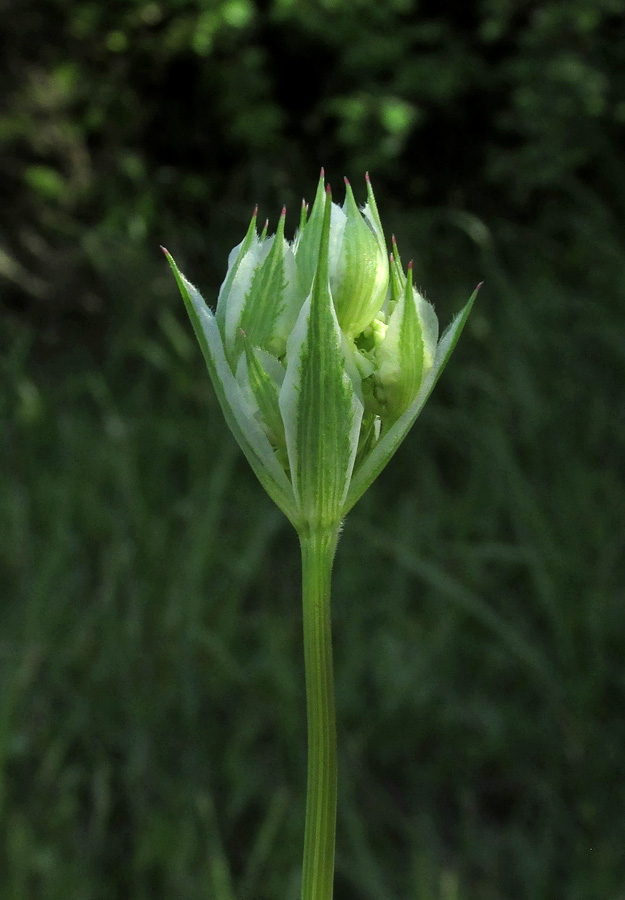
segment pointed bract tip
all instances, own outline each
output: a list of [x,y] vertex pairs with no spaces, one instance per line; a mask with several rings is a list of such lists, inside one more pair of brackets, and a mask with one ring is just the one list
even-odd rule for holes
[[160,247],[160,248],[166,256],[169,255],[167,250],[163,245],[159,245]]
[[325,178],[325,171],[323,166],[322,165],[320,172],[320,178],[323,179]]
[[409,297],[412,290],[413,282],[413,264],[411,260],[408,266],[406,280],[405,284],[406,296]]
[[253,215],[252,217],[254,220],[257,216],[258,212],[258,204],[256,204],[253,211]]
[[269,226],[269,220],[267,217],[264,224],[264,229],[267,230]]
[[286,205],[283,205],[281,213],[281,218],[285,218],[286,214]]
[[482,280],[477,286],[476,288],[476,292],[478,292],[480,290],[484,283]]
[[349,188],[350,184],[348,179],[345,175],[344,177],[344,182],[347,188],[348,186]]
[[368,171],[365,174],[365,179],[368,185],[369,183],[370,185],[370,177]]
[[390,263],[393,265],[395,261],[393,252],[391,252],[390,255]]
[[396,238],[394,234],[392,234],[392,243],[394,248],[398,247],[397,246]]
[[326,187],[326,194],[329,200],[332,196],[331,187],[329,184]]

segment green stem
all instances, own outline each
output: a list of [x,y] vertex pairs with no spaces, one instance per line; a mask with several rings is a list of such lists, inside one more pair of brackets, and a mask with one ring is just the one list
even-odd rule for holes
[[319,531],[300,536],[303,580],[303,617],[308,729],[308,775],[302,882],[302,900],[331,900],[333,892],[337,783],[336,729],[332,653],[330,589],[333,562],[338,536],[338,528]]

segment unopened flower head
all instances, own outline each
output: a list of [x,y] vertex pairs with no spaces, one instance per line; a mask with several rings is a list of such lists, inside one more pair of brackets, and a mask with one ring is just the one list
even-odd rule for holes
[[299,531],[334,527],[365,491],[390,458],[419,413],[449,357],[469,313],[476,292],[439,341],[435,310],[413,286],[412,262],[404,272],[395,242],[389,258],[373,190],[367,177],[367,201],[360,210],[347,179],[344,206],[334,204],[322,173],[311,210],[304,202],[293,242],[285,240],[285,208],[280,216],[275,235],[267,236],[267,226],[258,234],[256,210],[243,240],[231,253],[214,314],[167,253],[201,346],[218,398],[231,429],[264,486]]

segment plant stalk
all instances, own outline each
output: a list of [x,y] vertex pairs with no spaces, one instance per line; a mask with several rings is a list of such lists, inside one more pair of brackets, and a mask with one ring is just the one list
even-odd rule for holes
[[302,563],[304,644],[307,706],[308,742],[308,771],[302,885],[302,900],[332,900],[333,888],[336,821],[337,777],[336,724],[333,673],[331,623],[331,576],[338,535],[338,528],[316,531],[300,536]]

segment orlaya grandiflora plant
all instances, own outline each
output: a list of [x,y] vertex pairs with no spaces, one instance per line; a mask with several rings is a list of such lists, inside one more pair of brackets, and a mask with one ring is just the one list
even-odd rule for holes
[[322,172],[312,210],[303,204],[298,231],[292,244],[285,239],[285,209],[273,236],[257,232],[255,213],[243,241],[231,253],[214,314],[195,287],[182,275],[166,250],[226,420],[261,483],[298,532],[302,551],[305,660],[308,707],[309,761],[302,900],[328,900],[332,895],[336,806],[336,748],[330,625],[330,576],[341,522],[393,455],[423,407],[448,360],[465,323],[478,289],[440,338],[435,310],[413,286],[412,263],[404,273],[395,243],[389,259],[380,219],[368,177],[366,206],[359,210],[347,179],[344,206],[333,204]]

